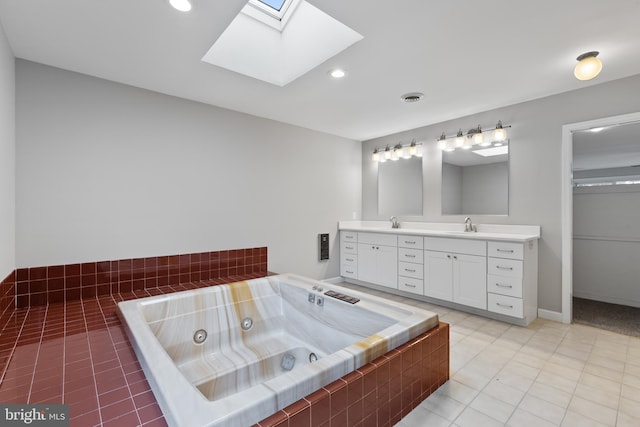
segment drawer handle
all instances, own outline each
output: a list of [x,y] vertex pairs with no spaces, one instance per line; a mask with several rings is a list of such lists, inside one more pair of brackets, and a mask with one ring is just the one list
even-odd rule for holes
[[355,237],[353,236],[347,235],[346,234],[345,239],[352,239]]
[[354,249],[354,247],[350,246],[345,246],[345,249],[349,249],[350,250]]
[[416,288],[416,285],[413,285],[405,283],[404,286],[412,288]]
[[355,261],[354,260],[353,258],[347,258],[344,260],[351,262]]
[[504,308],[513,309],[513,305],[502,304],[500,303],[496,303],[497,306]]
[[346,273],[350,274],[354,274],[354,272],[352,271],[346,270],[345,269]]
[[514,287],[511,285],[506,285],[498,283],[495,283],[495,285],[499,287],[504,288],[512,289]]
[[504,270],[511,271],[513,270],[513,267],[505,267],[498,265],[495,267],[498,269]]
[[414,241],[406,241],[405,239],[404,243],[407,244],[415,244],[418,242]]
[[414,258],[417,256],[415,255],[405,254],[405,257],[410,258]]
[[415,269],[411,269],[405,268],[406,273],[407,272],[414,273],[417,271]]
[[497,250],[496,248],[497,252],[510,253],[514,253],[514,250],[510,250],[502,249],[498,248]]

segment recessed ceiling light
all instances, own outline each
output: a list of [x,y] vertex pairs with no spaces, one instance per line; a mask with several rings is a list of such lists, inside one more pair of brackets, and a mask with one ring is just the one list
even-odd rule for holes
[[334,69],[329,72],[329,73],[332,78],[336,79],[340,79],[345,77],[346,76],[346,72],[344,70],[340,69]]
[[187,12],[191,10],[192,6],[189,0],[169,0],[169,4],[177,10],[184,12]]
[[416,102],[420,101],[423,98],[424,94],[419,92],[411,92],[413,93],[408,93],[401,96],[401,99],[407,103]]

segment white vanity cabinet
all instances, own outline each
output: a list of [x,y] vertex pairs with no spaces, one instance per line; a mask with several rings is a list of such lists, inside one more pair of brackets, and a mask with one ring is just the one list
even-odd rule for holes
[[424,283],[423,279],[424,271],[423,264],[424,260],[423,253],[423,237],[419,236],[405,235],[398,235],[398,289],[402,291],[408,292],[419,295],[423,295],[424,289]]
[[398,289],[398,257],[397,236],[392,234],[372,233],[359,232],[357,238],[358,271],[357,276],[358,280],[375,284],[394,289]]
[[488,279],[487,283],[488,299],[488,311],[522,319],[527,323],[537,317],[537,241],[532,241],[521,243],[488,241]]
[[472,240],[431,237],[424,237],[424,278],[424,296],[445,300],[472,307],[483,309],[487,309],[487,294],[486,285],[487,281],[486,242],[481,240]]
[[349,231],[340,231],[340,266],[341,276],[346,278],[357,279],[358,269],[358,249],[357,232]]
[[537,317],[538,243],[540,236],[540,227],[523,225],[489,225],[475,233],[450,229],[451,225],[433,224],[433,229],[426,228],[430,224],[414,223],[403,223],[400,229],[390,229],[389,224],[370,221],[340,222],[340,272],[345,281],[396,294],[524,326],[528,324]]

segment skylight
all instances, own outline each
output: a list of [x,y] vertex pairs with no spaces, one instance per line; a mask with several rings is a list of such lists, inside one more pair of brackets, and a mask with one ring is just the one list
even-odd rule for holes
[[258,0],[259,2],[264,4],[278,11],[280,11],[286,1],[286,0],[281,1],[271,0]]
[[[284,24],[292,12],[295,8],[295,4],[298,1],[290,0],[249,0],[248,5],[253,6],[254,10],[261,12],[266,15],[267,18],[274,19],[281,22]],[[262,21],[264,20],[248,12],[253,16]],[[277,26],[280,24],[269,24],[273,26]],[[279,29],[282,30],[283,26]],[[293,7],[291,7],[293,3]]]
[[[303,75],[363,38],[360,34],[303,0],[250,0],[203,57],[202,61],[276,85],[283,86]],[[273,6],[282,6],[278,13]],[[281,15],[281,19],[274,17],[276,13]]]
[[508,153],[508,146],[499,146],[497,147],[493,147],[491,148],[476,150],[472,152],[474,153],[485,157],[490,156],[494,156],[506,154]]

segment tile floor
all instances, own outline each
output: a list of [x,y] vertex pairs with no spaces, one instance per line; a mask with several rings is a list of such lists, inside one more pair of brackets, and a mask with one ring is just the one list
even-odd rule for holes
[[375,292],[383,296],[437,312],[441,320],[451,325],[451,379],[400,422],[396,427],[485,426],[543,427],[548,426],[640,426],[640,339],[576,324],[569,325],[538,319],[527,328],[520,327],[393,295]]
[[[389,294],[367,291],[438,312],[441,320],[451,324],[451,380],[402,420],[397,427],[442,426],[609,426],[640,426],[640,339],[579,325],[566,325],[538,319],[527,329]],[[115,313],[115,303],[120,300],[179,290],[168,288],[105,296],[61,304],[15,310],[0,323],[0,403],[70,403],[71,426],[166,426],[163,417]]]

